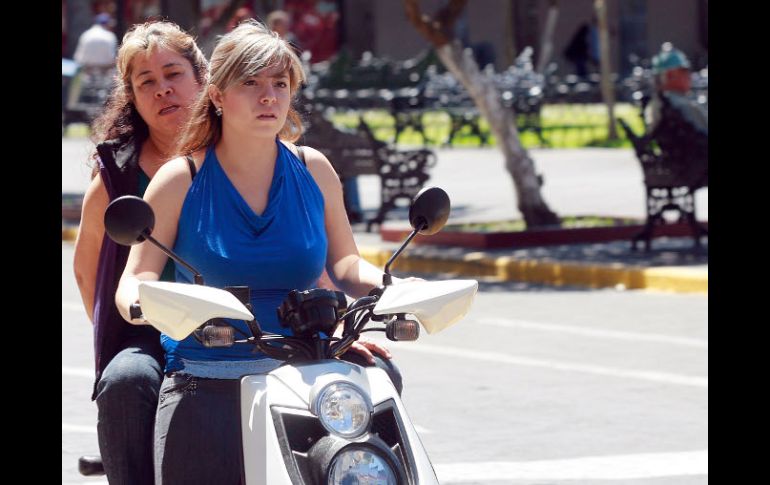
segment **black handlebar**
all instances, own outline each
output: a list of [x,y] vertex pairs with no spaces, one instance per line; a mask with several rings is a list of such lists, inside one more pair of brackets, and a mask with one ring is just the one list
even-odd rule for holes
[[[289,360],[295,358],[307,359],[337,357],[346,351],[357,339],[365,324],[374,316],[371,310],[377,302],[382,293],[382,289],[372,294],[358,299],[348,307],[342,320],[344,324],[344,330],[341,339],[321,338],[318,334],[310,335],[296,335],[290,336],[262,332],[258,325],[249,325],[253,336],[244,341],[240,341],[235,343],[251,343],[264,353],[273,358],[281,360]],[[129,308],[130,319],[139,319],[143,317],[143,312],[139,303],[132,303]],[[203,327],[211,322],[203,323]],[[382,316],[376,320],[383,320]],[[330,335],[332,329],[328,329]],[[252,323],[257,324],[255,319]]]

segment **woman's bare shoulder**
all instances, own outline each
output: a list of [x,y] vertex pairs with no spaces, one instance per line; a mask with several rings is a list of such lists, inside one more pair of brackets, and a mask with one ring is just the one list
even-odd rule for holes
[[318,150],[310,146],[303,146],[303,151],[305,155],[305,159],[308,167],[311,171],[318,170],[335,173],[333,166],[326,156]]
[[303,149],[305,156],[306,165],[313,178],[325,196],[332,194],[341,189],[341,185],[339,177],[331,163],[323,153],[306,145]]

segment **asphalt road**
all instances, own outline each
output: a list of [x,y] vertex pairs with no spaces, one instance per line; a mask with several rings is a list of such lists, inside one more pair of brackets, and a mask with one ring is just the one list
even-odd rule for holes
[[[417,342],[389,344],[405,378],[403,400],[443,483],[588,484],[679,485],[708,483],[708,297],[635,291],[560,289],[523,284],[482,282],[474,307],[463,321],[437,335],[425,335]],[[79,299],[72,272],[72,244],[62,243],[62,483],[107,483],[103,478],[87,478],[77,475],[77,456],[97,451],[95,428],[96,405],[90,401],[92,366],[91,330]]]

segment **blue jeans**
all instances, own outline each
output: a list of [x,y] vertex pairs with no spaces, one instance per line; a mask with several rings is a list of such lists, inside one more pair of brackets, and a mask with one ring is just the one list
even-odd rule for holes
[[[196,377],[176,371],[166,376],[161,386],[155,429],[155,481],[157,485],[201,484],[235,485],[242,482],[243,459],[241,446],[240,393],[240,379],[210,379]],[[376,366],[386,371],[400,394],[402,385],[400,373],[391,360],[383,359],[375,354]],[[350,353],[343,355],[343,359],[365,366],[369,366],[363,357]]]
[[243,468],[241,444],[240,417],[240,379],[214,379],[200,378],[176,371],[165,377],[161,386],[156,418],[155,441],[155,481],[157,485],[202,484],[236,485],[240,483]]
[[100,452],[108,480],[111,485],[122,484],[144,485],[153,483],[153,431],[159,391],[162,378],[163,356],[156,332],[153,338],[139,337],[128,340],[124,349],[115,356],[106,367],[97,386],[96,402],[98,409],[97,429]]

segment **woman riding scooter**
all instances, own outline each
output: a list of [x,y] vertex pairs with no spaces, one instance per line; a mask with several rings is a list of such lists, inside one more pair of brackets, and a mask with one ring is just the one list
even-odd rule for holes
[[[197,173],[192,177],[185,158],[176,158],[160,169],[144,194],[157,217],[153,236],[200,270],[210,285],[218,287],[249,285],[253,312],[263,329],[276,333],[286,333],[277,320],[276,310],[290,290],[312,288],[325,268],[335,284],[353,297],[363,296],[382,282],[383,272],[360,258],[346,217],[339,178],[324,155],[308,146],[301,152],[291,143],[301,136],[301,120],[289,104],[304,78],[300,61],[287,43],[257,22],[247,21],[220,39],[211,57],[209,85],[194,107],[190,124],[185,130],[178,153],[192,155]],[[155,483],[239,483],[243,466],[240,440],[239,377],[272,369],[279,363],[247,346],[208,349],[191,336],[178,342],[162,334],[161,339],[167,360],[156,421],[155,444]],[[143,243],[132,248],[115,300],[124,318],[134,324],[147,323],[130,317],[130,305],[138,300],[139,281],[157,280],[168,257],[154,246]],[[395,382],[400,379],[387,349],[374,342],[361,339],[349,349],[385,369]],[[177,266],[176,281],[192,282],[191,273]],[[242,321],[241,330],[249,332]]]

